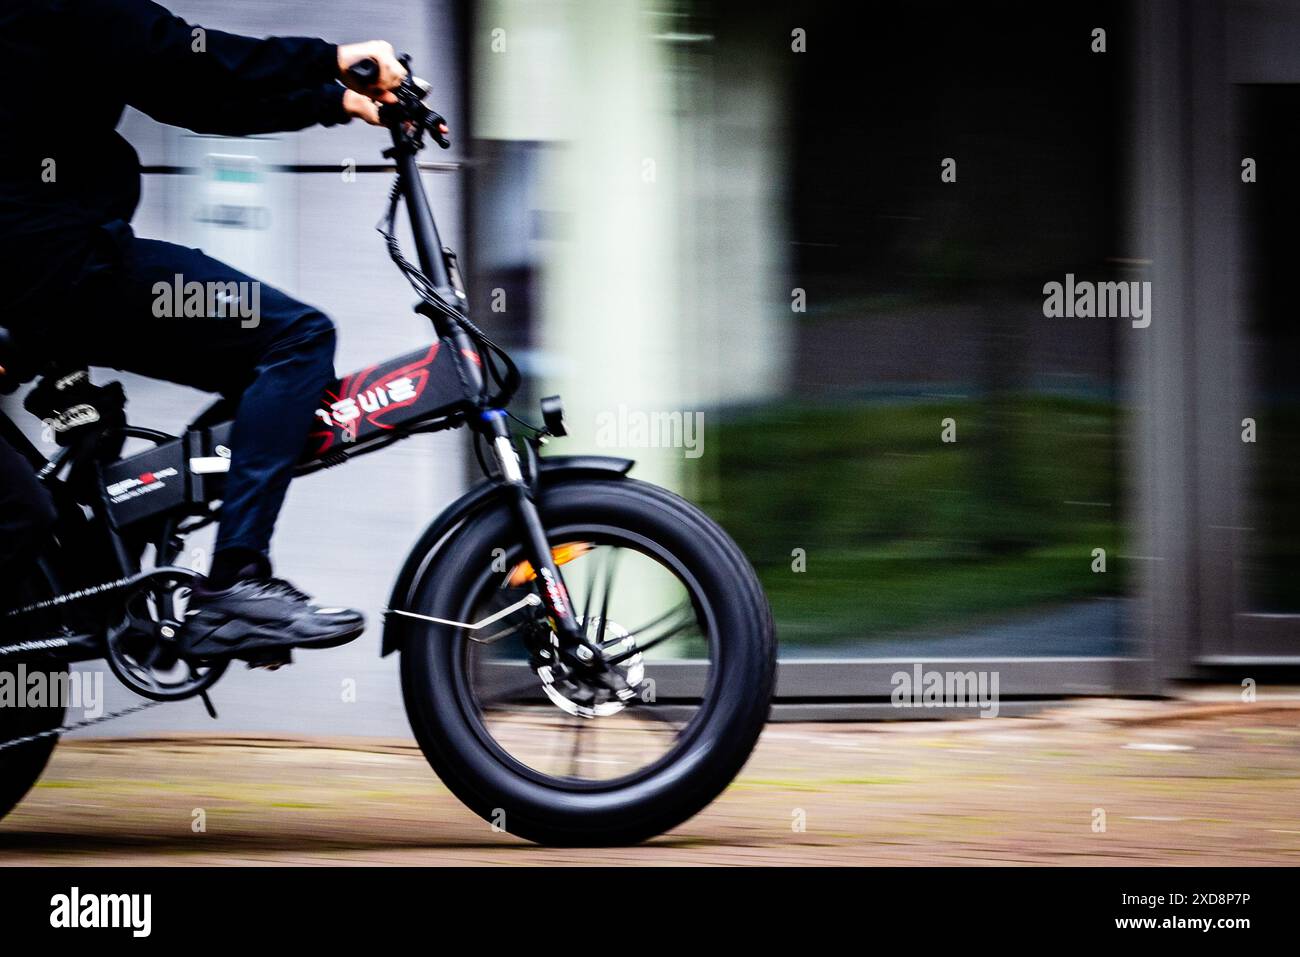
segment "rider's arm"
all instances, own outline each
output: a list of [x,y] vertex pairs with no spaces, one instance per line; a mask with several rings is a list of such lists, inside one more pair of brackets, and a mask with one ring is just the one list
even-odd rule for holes
[[64,9],[70,29],[93,45],[104,65],[123,86],[128,103],[150,91],[168,90],[180,101],[207,91],[272,96],[318,86],[339,77],[339,47],[318,38],[294,37],[251,38],[192,25],[151,0],[95,0],[91,2],[66,2]]
[[134,105],[158,121],[186,128],[196,133],[235,136],[294,131],[315,125],[331,126],[349,121],[354,114],[345,107],[344,96],[356,96],[337,83],[329,83],[320,86],[264,98],[219,96],[190,97],[183,105],[170,97],[145,94],[135,100]]
[[[337,46],[316,38],[294,37],[251,38],[191,25],[151,0],[58,0],[81,65],[105,72],[120,89],[123,100],[160,120],[200,132],[233,135],[298,130],[315,124],[334,125],[357,115],[377,123],[377,111],[364,97],[390,101],[406,73],[387,42],[373,41]],[[371,59],[380,67],[377,81],[363,89],[343,68],[363,59]],[[345,94],[335,82],[341,79],[361,92]]]

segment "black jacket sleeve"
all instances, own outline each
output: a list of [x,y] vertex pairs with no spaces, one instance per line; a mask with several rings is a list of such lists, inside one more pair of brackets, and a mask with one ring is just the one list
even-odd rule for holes
[[145,96],[137,100],[135,106],[160,122],[186,128],[196,133],[238,136],[295,131],[314,125],[331,126],[347,122],[352,118],[343,108],[342,99],[345,88],[335,82],[313,88],[299,90],[277,96],[263,98],[220,96],[200,101],[195,98],[181,105],[166,97],[154,98]]
[[263,103],[261,115],[248,118],[250,123],[269,132],[272,118],[281,118],[285,129],[310,125],[313,110],[323,110],[322,88],[337,77],[337,47],[321,39],[300,37],[249,38],[190,24],[150,0],[60,0],[68,26],[93,65],[120,84],[125,101],[165,121],[197,129],[205,124],[203,113],[225,102],[229,118],[239,109],[255,110]]

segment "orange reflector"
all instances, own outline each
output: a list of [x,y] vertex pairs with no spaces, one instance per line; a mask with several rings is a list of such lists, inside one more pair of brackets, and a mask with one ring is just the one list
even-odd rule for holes
[[[566,564],[595,547],[591,542],[573,542],[557,545],[552,548],[552,558],[557,566]],[[536,573],[530,562],[525,561],[515,567],[508,576],[506,583],[509,587],[518,587],[536,578]]]

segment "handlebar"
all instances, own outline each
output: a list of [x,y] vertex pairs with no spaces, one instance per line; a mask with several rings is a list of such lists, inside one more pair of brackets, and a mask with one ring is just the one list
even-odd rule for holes
[[[422,103],[429,90],[428,85],[414,77],[410,70],[410,55],[402,54],[399,59],[407,70],[407,74],[401,86],[394,91],[398,102],[380,104],[380,121],[395,132],[410,124],[415,134],[413,146],[418,149],[422,135],[427,132],[442,149],[450,148],[449,128],[444,118]],[[373,87],[380,75],[378,63],[372,58],[365,58],[356,62],[347,68],[348,75],[357,86]]]
[[379,74],[378,62],[371,58],[366,58],[353,64],[347,68],[347,72],[352,79],[358,83],[367,86],[371,86],[378,80]]

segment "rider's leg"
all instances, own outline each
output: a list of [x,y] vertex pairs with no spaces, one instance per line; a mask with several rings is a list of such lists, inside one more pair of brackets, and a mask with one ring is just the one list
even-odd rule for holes
[[[199,597],[215,608],[226,602],[230,618],[240,618],[244,594],[226,595],[240,579],[257,579],[259,589],[269,575],[268,544],[294,468],[306,444],[316,404],[333,376],[334,326],[321,312],[194,249],[163,242],[136,239],[125,227],[101,250],[74,298],[81,308],[64,320],[74,328],[78,356],[93,365],[105,365],[222,394],[238,403],[231,441],[232,455],[212,572],[218,576]],[[358,614],[323,616],[298,593],[291,591],[269,597],[258,592],[252,605],[270,608],[302,637],[322,630],[333,636],[361,622]],[[186,303],[192,290],[201,290],[206,304],[213,289],[225,297],[218,315],[186,316]]]
[[[197,250],[165,242],[138,239],[128,234],[97,255],[108,262],[92,273],[77,294],[76,343],[84,360],[221,394],[238,403],[231,443],[232,456],[216,549],[265,555],[295,464],[307,442],[315,407],[333,376],[334,325],[322,312]],[[217,311],[226,315],[184,315],[193,292],[203,293],[202,309],[208,313],[210,296],[223,297]]]
[[268,552],[272,532],[323,390],[332,381],[335,334],[333,323],[318,311],[283,296],[275,296],[262,317],[272,328],[256,361],[254,382],[241,394],[230,442],[233,452],[211,576],[215,587],[228,587],[250,563],[269,574]]

